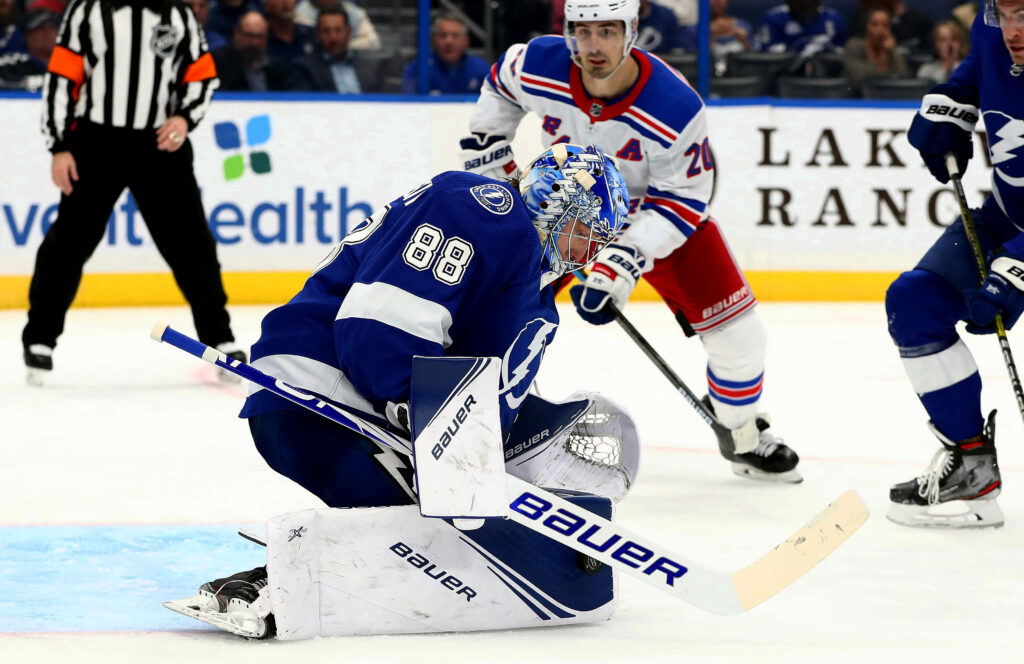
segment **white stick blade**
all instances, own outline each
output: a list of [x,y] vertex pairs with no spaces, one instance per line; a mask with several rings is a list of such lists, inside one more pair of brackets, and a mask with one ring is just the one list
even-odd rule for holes
[[732,574],[732,579],[744,611],[748,610],[770,598],[802,576],[841,545],[867,520],[869,513],[863,502],[855,492],[851,490],[843,494],[809,522],[777,547],[749,566]]

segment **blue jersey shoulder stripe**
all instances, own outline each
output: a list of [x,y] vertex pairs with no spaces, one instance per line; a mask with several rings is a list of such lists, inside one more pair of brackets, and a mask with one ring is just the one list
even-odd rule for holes
[[704,103],[700,96],[683,78],[679,73],[669,67],[665,62],[653,55],[646,53],[651,63],[651,75],[632,107],[642,110],[659,122],[671,128],[677,134],[683,131],[692,118],[703,108]]
[[522,63],[522,74],[529,75],[534,75],[557,80],[567,80],[567,73],[570,67],[574,66],[563,38],[552,35],[547,35],[534,38],[528,44]]

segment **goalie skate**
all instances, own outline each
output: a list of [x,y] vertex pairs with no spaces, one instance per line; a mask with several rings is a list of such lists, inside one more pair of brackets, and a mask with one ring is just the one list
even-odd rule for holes
[[179,600],[173,600],[162,603],[166,608],[181,614],[201,621],[223,630],[250,639],[271,639],[276,633],[274,618],[270,611],[270,599],[266,590],[267,576],[265,568],[260,567],[249,571],[239,573],[226,578],[204,583],[194,596]]
[[960,528],[998,527],[1003,525],[1004,517],[996,501],[1000,492],[1001,480],[994,443],[996,410],[992,410],[982,433],[974,438],[954,443],[929,423],[930,428],[943,444],[922,476],[893,486],[890,491],[891,504],[886,518],[898,524],[917,527]]
[[[770,430],[770,417],[765,413],[759,413],[747,426],[757,426],[757,445],[751,452],[737,453],[732,431],[717,423],[712,425],[719,443],[720,452],[724,458],[730,461],[733,473],[741,477],[759,481],[786,483],[801,483],[803,479],[797,468],[799,461],[798,455],[784,443],[783,439],[774,435]],[[705,407],[714,415],[714,407],[706,394],[701,400]]]

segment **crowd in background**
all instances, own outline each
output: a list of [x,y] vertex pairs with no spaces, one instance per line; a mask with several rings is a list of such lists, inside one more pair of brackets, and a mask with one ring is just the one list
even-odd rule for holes
[[[416,0],[187,0],[203,27],[220,77],[221,91],[317,91],[347,94],[417,91],[419,67],[416,58]],[[863,86],[879,79],[912,79],[943,83],[967,52],[969,30],[978,2],[951,5],[947,15],[936,15],[934,0],[776,0],[775,7],[759,0],[710,0],[712,74],[724,82],[736,75],[737,54],[753,53],[786,54],[774,73],[789,77],[842,79],[848,83],[846,96],[859,96]],[[509,0],[489,5],[478,0],[435,0],[427,70],[430,94],[476,94],[493,61],[507,46],[545,33],[561,33],[565,0]],[[39,89],[67,0],[0,0],[0,89]],[[698,47],[698,0],[640,0],[639,47],[664,57],[690,77],[696,73],[686,69]],[[752,22],[749,9],[765,6]]]

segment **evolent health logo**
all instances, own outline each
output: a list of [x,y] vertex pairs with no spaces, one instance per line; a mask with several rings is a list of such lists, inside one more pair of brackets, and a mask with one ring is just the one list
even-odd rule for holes
[[[269,142],[271,135],[270,115],[258,115],[250,118],[245,124],[245,142],[242,141],[238,125],[231,121],[216,123],[213,128],[217,146],[223,150],[232,151],[259,146]],[[224,180],[229,181],[240,178],[245,170],[245,153],[228,156],[223,163]],[[250,169],[256,174],[265,174],[271,171],[270,155],[262,150],[248,151]]]

